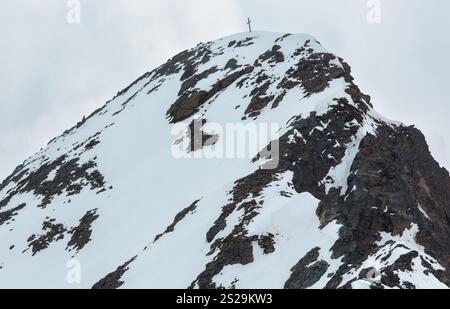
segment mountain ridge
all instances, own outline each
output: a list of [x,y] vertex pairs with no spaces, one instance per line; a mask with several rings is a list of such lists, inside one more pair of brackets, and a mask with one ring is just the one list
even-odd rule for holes
[[[224,288],[399,288],[449,287],[449,221],[450,178],[448,172],[433,160],[425,140],[419,130],[386,119],[375,112],[369,96],[361,92],[354,82],[349,65],[341,58],[329,53],[311,36],[256,32],[230,36],[181,52],[159,67],[143,75],[82,121],[53,140],[39,153],[25,161],[0,186],[0,234],[9,242],[0,251],[0,286],[125,288],[129,287]],[[266,142],[277,141],[279,153],[275,154],[258,149],[245,159],[178,160],[173,157],[173,147],[183,145],[180,152],[214,154],[213,150],[226,146],[226,135],[213,133],[211,123],[224,127],[228,123],[258,124],[277,123],[281,127]],[[83,280],[75,285],[66,281],[66,262],[73,258],[79,260]],[[196,126],[208,138],[196,140],[188,129]],[[189,131],[172,134],[176,124]],[[277,161],[274,168],[264,169],[270,161]]]

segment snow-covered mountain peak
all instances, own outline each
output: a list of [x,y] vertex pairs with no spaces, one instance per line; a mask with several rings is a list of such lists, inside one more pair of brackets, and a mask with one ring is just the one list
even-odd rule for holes
[[369,96],[362,93],[354,82],[349,65],[343,59],[327,52],[312,36],[255,32],[238,34],[198,45],[173,57],[161,66],[143,75],[99,109],[57,138],[15,170],[0,186],[0,287],[116,288],[120,287],[235,288],[445,287],[448,283],[449,205],[450,176],[432,158],[422,135],[418,130],[384,118],[374,111]]

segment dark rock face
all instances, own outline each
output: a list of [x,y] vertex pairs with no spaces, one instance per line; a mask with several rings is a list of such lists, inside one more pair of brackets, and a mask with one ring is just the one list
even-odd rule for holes
[[80,220],[80,224],[69,232],[72,236],[68,243],[68,247],[72,247],[74,249],[79,250],[83,249],[86,244],[91,240],[90,238],[92,233],[91,226],[94,221],[100,216],[96,214],[96,209],[87,212]]
[[121,287],[124,283],[124,282],[120,280],[129,268],[129,266],[136,258],[137,257],[133,257],[133,258],[124,264],[120,266],[113,272],[112,272],[103,278],[93,285],[92,289],[117,289]]
[[[199,111],[200,107],[216,94],[222,91],[243,76],[250,73],[253,69],[253,67],[248,67],[246,68],[232,73],[223,79],[219,81],[208,91],[196,91],[195,89],[189,88],[189,90],[185,90],[169,109],[167,113],[173,123],[179,122],[187,119]],[[193,86],[199,81],[197,80],[194,82],[190,82]],[[199,79],[206,78],[202,74]],[[188,87],[182,85],[182,89]]]
[[159,234],[155,237],[154,242],[158,241],[164,234],[167,234],[172,232],[175,230],[175,226],[189,214],[195,211],[197,207],[197,205],[200,200],[197,200],[189,206],[188,207],[184,209],[176,215],[174,220],[166,229],[163,233]]
[[[35,171],[29,172],[27,170],[23,171],[20,169],[15,171],[10,177],[13,182],[15,178],[17,184],[15,188],[10,191],[6,198],[0,201],[0,209],[6,205],[12,197],[18,194],[23,193],[31,192],[42,199],[40,207],[44,208],[51,203],[52,199],[66,191],[70,195],[78,194],[85,186],[89,186],[91,190],[104,188],[105,184],[104,178],[98,170],[95,170],[96,164],[93,160],[86,163],[80,164],[78,158],[66,160],[66,156],[62,156],[51,162],[46,162]],[[55,173],[53,179],[48,179],[52,172]]]
[[296,68],[293,68],[288,71],[285,78],[282,83],[285,88],[290,89],[300,84],[301,84],[309,95],[323,91],[329,84],[329,82],[337,78],[344,76],[344,71],[337,65],[332,63],[332,60],[336,60],[335,56],[331,54],[325,54],[312,53],[308,57],[304,58],[298,63]]
[[[414,128],[392,128],[386,126],[379,128],[377,137],[369,135],[362,141],[359,152],[352,166],[352,174],[348,180],[350,187],[355,186],[356,190],[352,192],[345,202],[339,196],[332,199],[320,209],[319,215],[324,222],[337,218],[343,225],[340,234],[340,238],[333,248],[335,256],[343,256],[346,263],[354,265],[362,262],[373,248],[373,243],[379,240],[379,232],[386,232],[395,235],[400,234],[414,223],[419,224],[419,232],[417,236],[418,243],[425,247],[428,253],[439,260],[442,265],[448,268],[448,263],[450,234],[447,220],[449,207],[449,177],[448,172],[441,168],[431,157],[422,134]],[[427,219],[418,209],[418,204],[425,209],[432,222]],[[427,180],[433,185],[428,187]]]
[[283,53],[279,50],[282,48],[278,45],[274,45],[271,50],[267,51],[258,58],[254,65],[259,67],[261,62],[267,62],[275,65],[275,64],[284,62],[285,60]]
[[63,224],[55,223],[56,219],[49,219],[43,223],[42,229],[45,233],[39,236],[34,235],[30,236],[28,240],[30,249],[31,248],[33,256],[39,252],[49,247],[50,243],[58,241],[64,239],[64,235],[67,231],[66,227]]
[[[247,177],[237,181],[232,192],[233,198],[230,204],[224,206],[220,215],[206,234],[206,239],[211,245],[211,251],[209,255],[217,252],[216,258],[210,263],[206,265],[206,268],[191,285],[191,287],[208,288],[218,288],[213,281],[213,277],[218,274],[226,265],[240,264],[245,265],[253,262],[253,242],[257,243],[263,249],[265,254],[272,254],[275,250],[275,246],[273,240],[273,235],[248,235],[246,228],[253,218],[258,214],[258,210],[261,206],[255,200],[266,186],[277,177],[276,172],[269,170],[258,170],[257,172]],[[232,232],[224,238],[220,238],[216,239],[217,234],[227,227],[226,218],[237,210],[245,211],[239,223],[233,227]],[[243,202],[249,196],[255,197],[250,202]]]
[[261,249],[263,249],[264,254],[270,254],[274,252],[275,250],[275,246],[274,235],[270,233],[268,235],[262,236],[258,239],[258,244]]
[[78,251],[82,250],[91,240],[90,238],[92,234],[91,226],[94,221],[100,216],[96,214],[96,209],[89,211],[79,220],[80,224],[78,226],[71,228],[66,227],[63,223],[56,223],[56,219],[46,218],[42,225],[42,234],[39,235],[35,234],[31,235],[28,239],[28,246],[31,250],[33,256],[49,247],[52,243],[60,241],[66,237],[70,237],[66,250],[70,251],[74,249]]
[[291,269],[292,273],[289,279],[285,284],[284,289],[305,289],[310,287],[314,285],[325,274],[327,269],[329,265],[324,261],[316,261],[319,257],[319,252],[320,248],[315,248],[309,252]]
[[255,239],[249,239],[240,235],[237,236],[231,235],[222,241],[221,241],[219,253],[214,260],[206,265],[206,269],[201,273],[199,275],[195,281],[191,284],[190,288],[198,287],[204,289],[219,288],[216,284],[212,282],[212,278],[216,275],[227,265],[241,264],[245,265],[253,262],[253,254],[252,241]]
[[0,226],[6,223],[7,224],[9,220],[10,220],[15,216],[17,215],[17,211],[18,211],[24,208],[27,205],[24,203],[20,204],[22,205],[18,205],[18,206],[7,211],[1,212],[0,213]]
[[194,152],[203,148],[204,147],[211,146],[217,143],[219,136],[215,134],[210,134],[203,131],[202,128],[206,123],[206,120],[202,119],[202,120],[197,119],[193,120],[189,126],[189,146],[187,150],[189,152]]

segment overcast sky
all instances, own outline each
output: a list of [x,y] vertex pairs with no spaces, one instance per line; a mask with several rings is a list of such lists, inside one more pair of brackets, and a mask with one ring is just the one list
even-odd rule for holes
[[4,178],[27,157],[36,152],[50,140],[103,104],[137,77],[164,62],[176,53],[197,44],[246,30],[246,17],[251,17],[257,30],[292,33],[307,33],[315,36],[326,48],[347,60],[352,67],[356,82],[363,91],[371,95],[377,111],[389,118],[416,125],[426,136],[432,152],[440,164],[450,170],[449,100],[448,95],[450,83],[450,0],[381,0],[381,23],[368,23],[368,0],[133,0],[81,0],[81,19],[79,24],[67,22],[67,0],[0,0],[0,179]]

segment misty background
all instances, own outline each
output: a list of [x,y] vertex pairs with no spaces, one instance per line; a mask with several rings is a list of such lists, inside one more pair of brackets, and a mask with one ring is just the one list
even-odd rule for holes
[[381,23],[368,23],[368,0],[189,0],[81,0],[81,23],[67,23],[67,0],[0,0],[0,181],[25,159],[36,152],[50,140],[102,105],[139,76],[161,64],[178,52],[204,42],[247,30],[246,19],[250,16],[255,30],[294,33],[307,33],[313,35],[330,51],[342,57],[351,65],[356,82],[363,92],[370,94],[376,110],[388,118],[416,125],[425,135],[435,158],[443,166],[450,170],[449,105],[447,95],[450,83],[450,47],[449,22],[450,2],[443,0],[381,0]]

